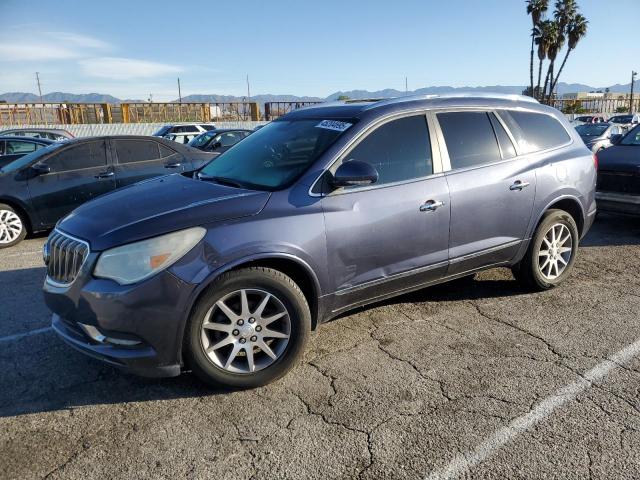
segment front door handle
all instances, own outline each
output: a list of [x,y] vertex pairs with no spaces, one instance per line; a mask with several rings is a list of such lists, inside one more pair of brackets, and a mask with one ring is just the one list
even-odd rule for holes
[[530,183],[528,182],[523,182],[519,180],[517,180],[510,186],[510,190],[513,191],[520,191],[530,185]]
[[434,211],[438,208],[442,206],[444,206],[444,202],[440,201],[430,200],[420,205],[419,209],[421,213],[422,212]]
[[164,165],[164,168],[177,168],[181,166],[181,163],[169,163]]
[[96,179],[101,179],[108,178],[114,176],[114,172],[112,171],[105,171],[107,172],[102,172],[95,176]]

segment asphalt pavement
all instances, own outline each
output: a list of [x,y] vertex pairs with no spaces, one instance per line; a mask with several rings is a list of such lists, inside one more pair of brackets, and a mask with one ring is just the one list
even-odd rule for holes
[[640,479],[640,220],[602,215],[582,243],[573,274],[559,289],[533,294],[521,289],[506,269],[495,269],[476,275],[475,279],[433,287],[361,309],[322,326],[313,335],[303,362],[281,381],[256,390],[231,392],[207,388],[189,373],[173,379],[144,379],[131,376],[77,353],[58,340],[48,327],[51,319],[40,294],[44,273],[41,252],[44,237],[29,239],[18,246],[0,251],[0,478],[20,479],[203,478],[324,478],[623,479]]

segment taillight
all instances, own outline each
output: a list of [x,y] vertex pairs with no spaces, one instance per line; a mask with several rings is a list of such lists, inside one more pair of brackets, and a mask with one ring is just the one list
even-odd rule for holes
[[598,157],[596,153],[593,154],[594,165],[596,170],[598,170],[599,164],[599,162]]

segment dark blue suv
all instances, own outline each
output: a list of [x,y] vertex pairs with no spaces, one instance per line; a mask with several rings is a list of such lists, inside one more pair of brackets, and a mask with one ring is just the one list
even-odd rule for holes
[[497,266],[511,267],[517,280],[534,289],[554,288],[570,274],[579,242],[594,221],[596,172],[593,156],[563,116],[556,110],[520,96],[461,96],[457,97],[412,97],[374,102],[328,104],[294,111],[257,131],[191,176],[176,174],[137,183],[83,205],[58,223],[44,247],[48,272],[44,287],[46,301],[53,313],[53,328],[66,343],[91,356],[142,375],[171,376],[189,368],[205,381],[239,387],[262,385],[284,375],[301,355],[310,331],[321,323],[355,307]]

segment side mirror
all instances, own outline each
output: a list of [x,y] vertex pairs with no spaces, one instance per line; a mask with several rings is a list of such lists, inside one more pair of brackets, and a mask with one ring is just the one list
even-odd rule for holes
[[610,142],[615,145],[616,144],[622,139],[623,135],[621,134],[612,134],[610,138]]
[[368,163],[356,160],[352,160],[344,163],[337,169],[331,180],[331,185],[334,187],[358,186],[374,184],[378,181],[379,175],[375,167]]
[[42,163],[35,163],[35,164],[31,166],[32,171],[34,171],[36,175],[41,175],[50,173],[51,169],[49,165]]

